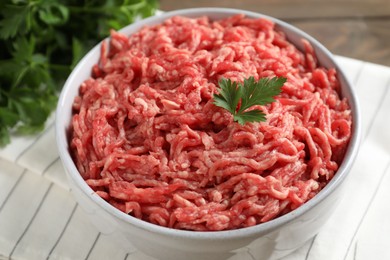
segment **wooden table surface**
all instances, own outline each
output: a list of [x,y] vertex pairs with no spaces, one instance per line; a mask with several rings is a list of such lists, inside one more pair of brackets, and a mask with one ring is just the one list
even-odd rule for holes
[[166,11],[184,8],[201,7],[223,7],[236,8],[259,12],[268,15],[278,18],[292,24],[308,33],[318,40],[326,47],[335,54],[380,64],[390,66],[390,0],[328,0],[324,1],[318,0],[186,0],[160,0],[160,9]]

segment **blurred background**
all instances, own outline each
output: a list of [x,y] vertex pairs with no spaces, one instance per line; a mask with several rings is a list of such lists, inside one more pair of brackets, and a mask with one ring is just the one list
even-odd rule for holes
[[202,7],[224,7],[245,9],[258,12],[278,18],[294,25],[308,33],[325,45],[330,51],[336,54],[362,60],[380,64],[390,66],[390,0],[328,0],[326,1],[318,0],[208,0],[159,0],[160,5],[159,9],[166,11],[183,8]]

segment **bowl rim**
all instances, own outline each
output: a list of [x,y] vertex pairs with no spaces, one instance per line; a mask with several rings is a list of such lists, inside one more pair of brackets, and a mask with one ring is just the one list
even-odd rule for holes
[[[81,191],[98,206],[111,215],[120,220],[127,223],[149,232],[180,238],[187,238],[203,240],[239,239],[249,237],[263,233],[267,233],[296,219],[315,206],[323,200],[339,186],[346,177],[357,155],[361,137],[361,128],[360,109],[357,97],[349,80],[328,49],[307,33],[294,26],[274,17],[260,13],[241,9],[213,7],[195,8],[181,9],[167,12],[154,16],[146,18],[122,28],[119,32],[136,31],[146,25],[157,24],[168,18],[178,15],[190,17],[194,17],[216,15],[221,15],[225,17],[237,14],[243,14],[249,17],[256,18],[264,18],[272,21],[283,30],[288,30],[309,41],[315,49],[320,51],[330,59],[337,72],[338,79],[344,82],[348,91],[348,101],[351,108],[353,120],[351,138],[344,158],[332,180],[317,194],[311,199],[296,209],[286,214],[264,223],[258,224],[254,226],[231,230],[201,232],[197,231],[181,230],[161,226],[147,222],[126,214],[117,209],[96,194],[86,183],[79,173],[68,151],[67,124],[62,119],[63,107],[66,102],[66,98],[68,90],[79,71],[81,71],[88,59],[98,51],[102,42],[99,43],[84,56],[79,62],[69,76],[64,85],[59,98],[56,113],[56,120],[55,127],[57,147],[61,159],[69,177],[79,186]],[[108,37],[102,41],[107,41]]]

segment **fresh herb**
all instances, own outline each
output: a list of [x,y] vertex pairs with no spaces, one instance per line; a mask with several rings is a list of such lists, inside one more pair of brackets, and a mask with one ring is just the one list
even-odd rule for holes
[[280,94],[281,88],[286,81],[285,77],[262,78],[257,81],[255,81],[254,77],[250,77],[244,80],[243,84],[231,81],[230,79],[221,79],[219,82],[219,94],[214,94],[214,104],[227,110],[233,115],[233,120],[238,122],[239,124],[243,125],[247,122],[257,122],[266,121],[265,113],[258,109],[247,110],[256,105],[265,105],[275,101],[274,96]]
[[17,0],[0,1],[0,146],[10,143],[10,133],[25,134],[35,133],[43,129],[45,121],[55,107],[58,95],[63,83],[77,62],[97,43],[109,34],[110,29],[117,30],[133,22],[137,19],[153,15],[157,7],[157,0]]

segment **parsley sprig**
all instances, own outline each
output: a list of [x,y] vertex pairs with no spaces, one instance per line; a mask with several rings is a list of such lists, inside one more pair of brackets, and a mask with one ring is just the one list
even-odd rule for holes
[[157,0],[2,0],[0,4],[0,147],[10,142],[10,133],[26,134],[35,133],[43,128],[47,118],[55,107],[59,90],[72,69],[85,54],[89,50],[99,41],[108,35],[110,29],[119,29],[139,18],[153,15],[157,7]]
[[233,82],[229,79],[222,78],[219,82],[219,94],[214,94],[214,104],[227,110],[233,115],[233,120],[238,122],[239,124],[243,125],[247,122],[257,122],[266,121],[265,113],[258,109],[248,109],[256,105],[265,105],[275,101],[274,97],[281,93],[281,87],[283,86],[287,79],[283,77],[262,78],[257,81],[255,81],[254,77],[250,77],[244,80],[243,84],[235,82]]

